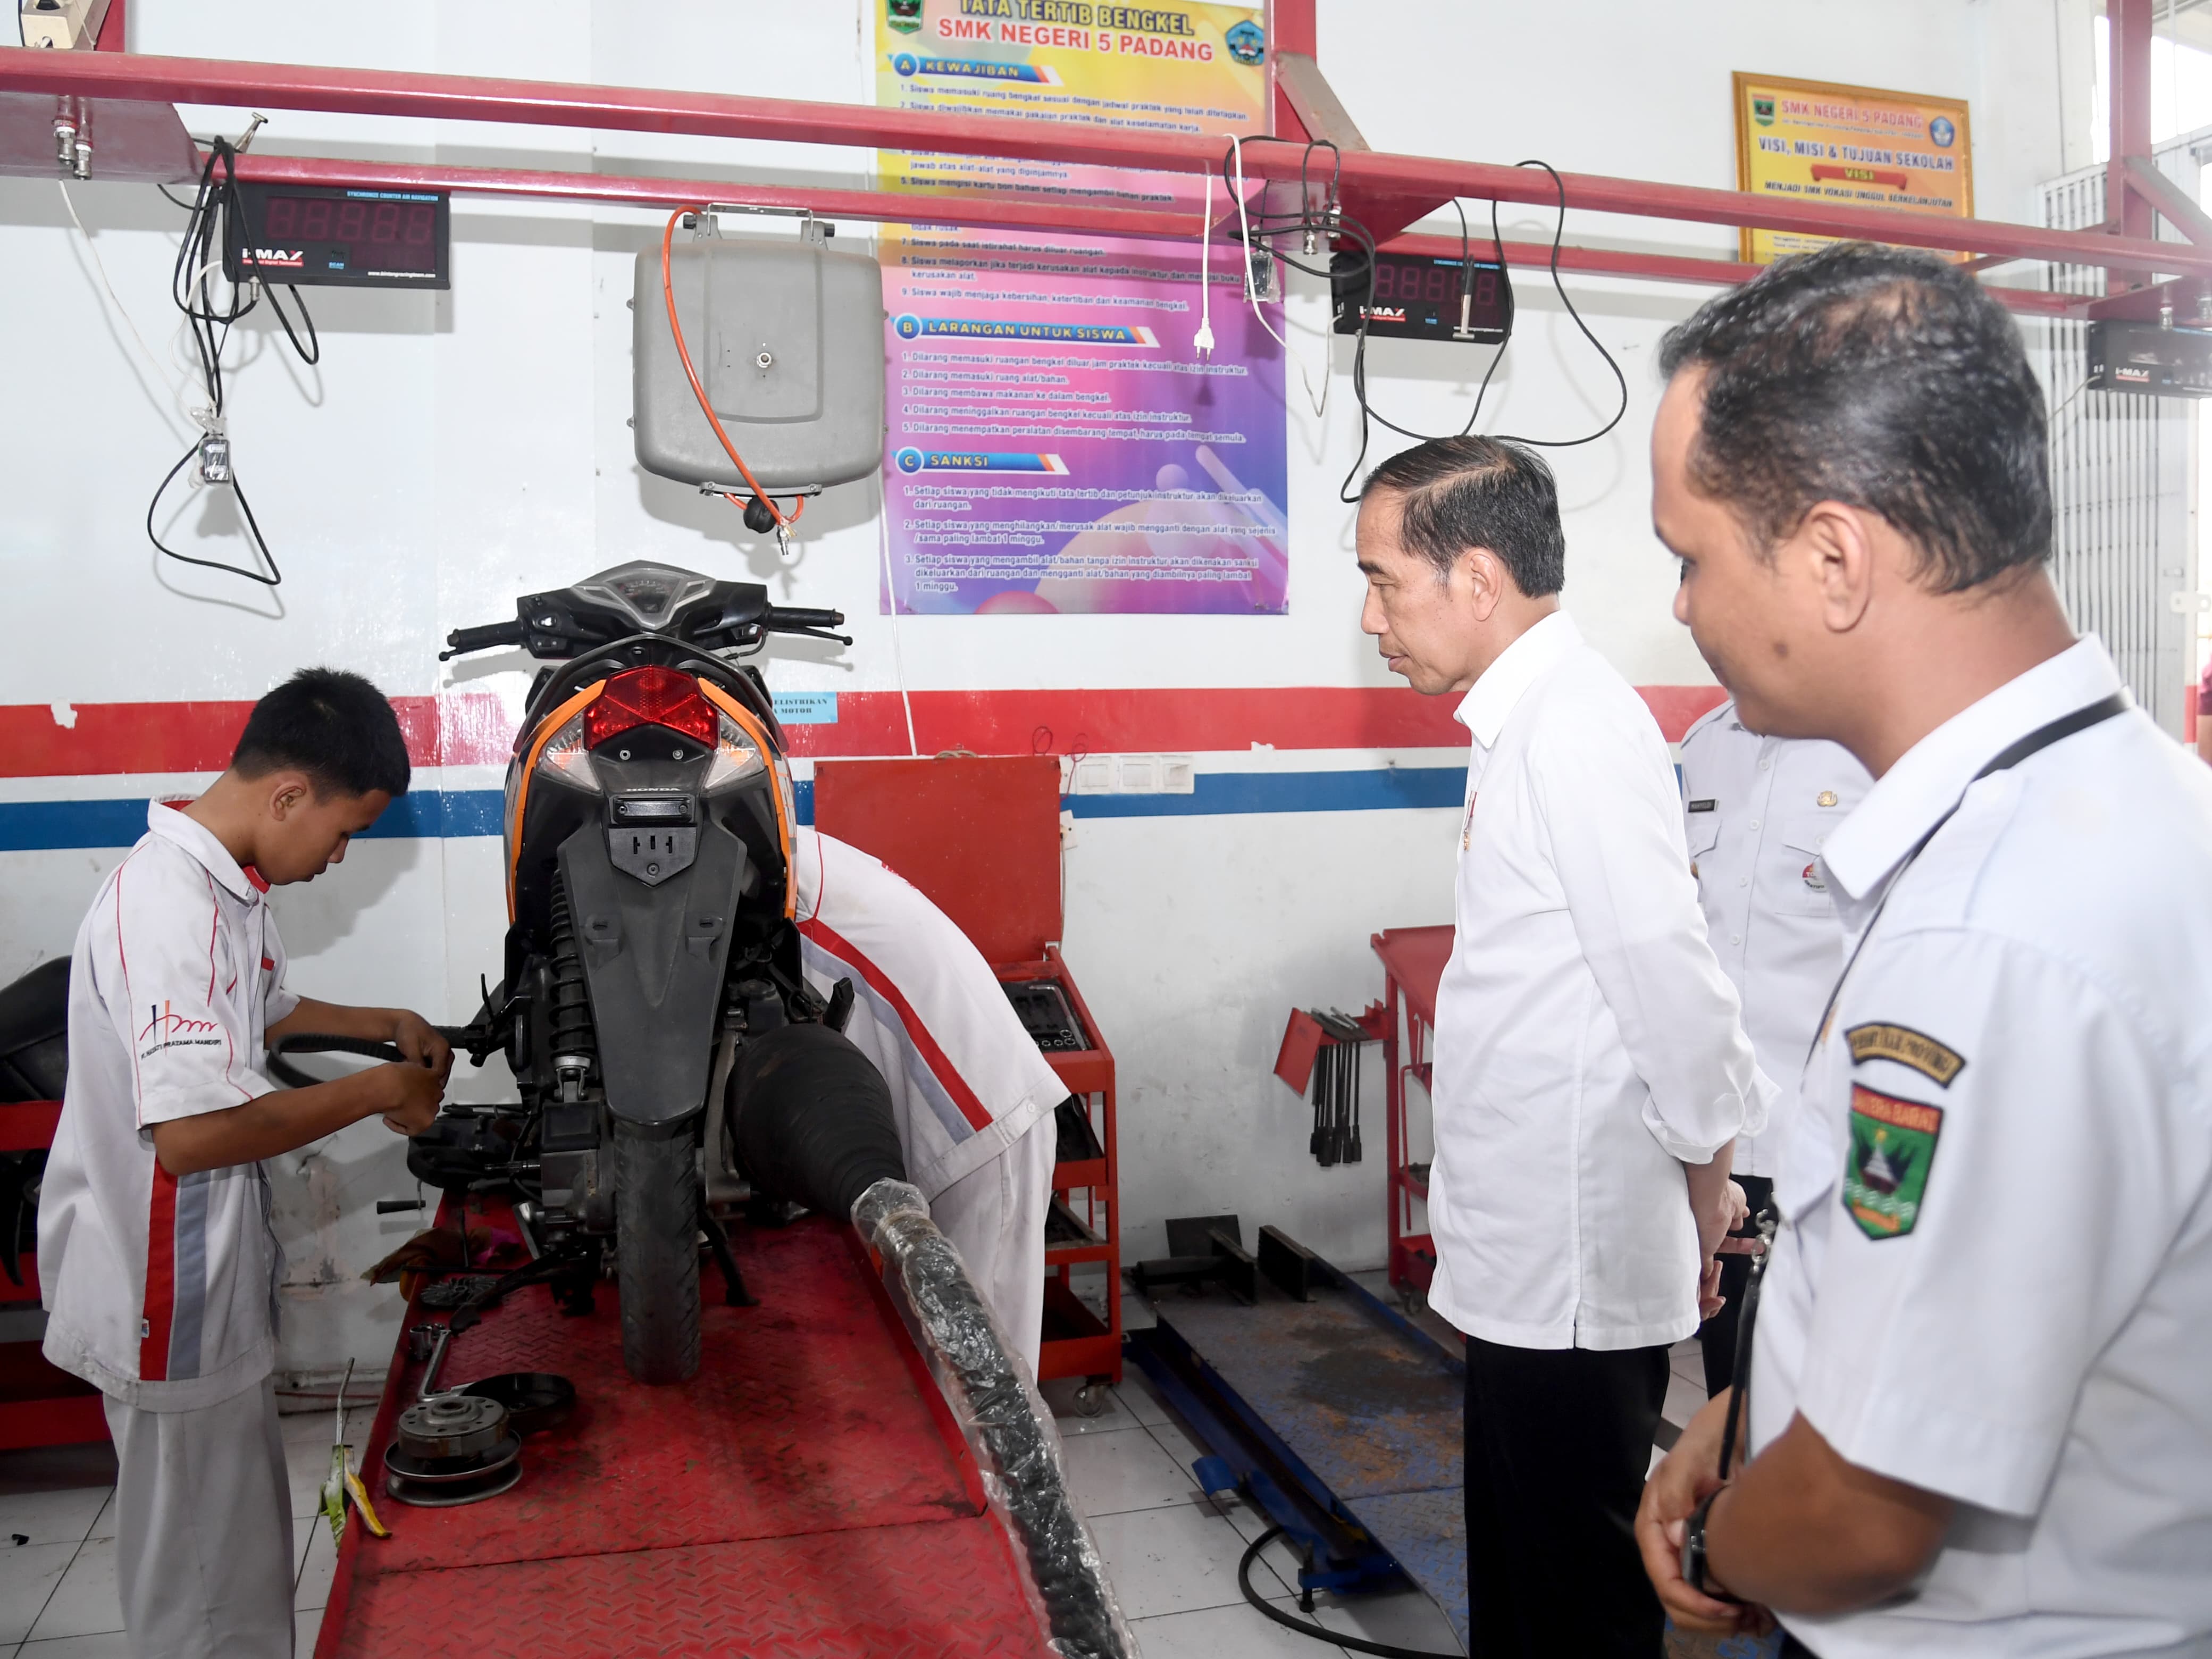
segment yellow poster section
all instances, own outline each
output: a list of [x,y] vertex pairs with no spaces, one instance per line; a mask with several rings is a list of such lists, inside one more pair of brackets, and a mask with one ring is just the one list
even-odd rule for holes
[[[1757,194],[1969,218],[1973,215],[1970,122],[1967,101],[1739,73],[1734,76],[1739,189]],[[1784,254],[1809,251],[1833,239],[1785,231],[1747,228],[1741,232],[1741,258],[1763,265]]]
[[[1267,131],[1266,12],[1262,6],[1194,3],[1158,5],[1094,4],[1091,0],[874,0],[878,105],[884,106],[1100,127],[1125,131],[1249,135]],[[878,174],[884,187],[1196,210],[1200,179],[1028,160],[882,151]],[[885,264],[892,265],[915,234],[907,227],[884,226]],[[941,234],[923,233],[924,241],[941,246]]]

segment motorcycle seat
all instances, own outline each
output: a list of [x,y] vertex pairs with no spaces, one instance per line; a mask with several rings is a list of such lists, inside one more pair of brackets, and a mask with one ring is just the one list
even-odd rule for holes
[[0,1101],[13,1102],[61,1099],[67,1073],[67,1021],[70,960],[59,956],[38,965],[0,991]]

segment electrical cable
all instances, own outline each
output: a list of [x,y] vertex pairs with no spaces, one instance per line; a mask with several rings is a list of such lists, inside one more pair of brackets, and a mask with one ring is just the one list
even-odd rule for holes
[[[1516,163],[1516,167],[1541,167],[1554,182],[1559,204],[1548,264],[1550,276],[1562,304],[1581,333],[1594,346],[1616,380],[1620,393],[1620,405],[1607,422],[1583,436],[1558,441],[1513,434],[1492,434],[1498,441],[1538,447],[1572,447],[1594,442],[1609,434],[1625,417],[1630,401],[1624,372],[1582,318],[1565,289],[1559,264],[1567,203],[1562,178],[1548,163],[1534,158]],[[1393,422],[1376,410],[1366,395],[1364,357],[1365,340],[1364,317],[1354,355],[1353,392],[1363,415],[1359,453],[1339,495],[1347,502],[1358,499],[1351,488],[1361,468],[1368,446],[1368,420],[1417,441],[1428,441],[1443,435],[1423,433]],[[1467,423],[1457,436],[1471,432],[1506,345],[1501,344],[1481,382]],[[1493,244],[1501,269],[1504,262],[1497,202],[1492,204]],[[1368,283],[1372,301],[1372,262]],[[1467,247],[1462,210],[1462,247]]]
[[[228,453],[223,358],[230,329],[266,297],[296,356],[309,367],[319,362],[319,339],[306,302],[294,284],[283,284],[291,295],[307,337],[306,343],[263,271],[258,252],[245,232],[246,216],[235,172],[235,159],[264,121],[258,114],[237,146],[219,137],[213,139],[188,216],[172,274],[172,294],[192,343],[208,404],[189,411],[203,434],[167,472],[149,501],[145,520],[148,538],[161,555],[173,561],[230,574],[274,589],[283,579]],[[227,483],[239,506],[262,569],[179,553],[161,541],[155,520],[166,491],[185,465],[198,457],[205,468],[217,440],[226,446],[222,477],[204,470],[204,481]],[[219,304],[210,282],[225,258],[216,241],[219,223],[225,234],[235,231],[237,258],[249,276]]]
[[1201,322],[1193,341],[1194,349],[1209,359],[1216,343],[1210,321],[1210,249],[1212,238],[1212,173],[1209,169],[1205,175],[1205,192],[1200,238],[1201,270]]
[[[1321,393],[1316,398],[1310,373],[1283,336],[1267,321],[1253,276],[1252,261],[1254,245],[1247,201],[1241,135],[1229,135],[1236,175],[1232,191],[1237,204],[1241,240],[1243,245],[1243,294],[1263,328],[1297,368],[1308,402],[1313,406],[1317,419],[1325,417],[1329,384],[1328,370],[1324,367]],[[1304,200],[1304,185],[1302,162],[1301,193]],[[1272,249],[1266,249],[1267,257],[1275,257]],[[1324,334],[1324,350],[1326,354],[1328,336]]]
[[[661,246],[662,285],[671,331],[684,372],[700,407],[722,447],[753,493],[753,504],[763,507],[770,516],[781,541],[804,513],[805,496],[795,497],[793,509],[787,516],[757,481],[731,440],[705,392],[684,340],[673,295],[671,256],[673,232],[684,214],[704,216],[709,210],[703,204],[675,208],[665,226]],[[743,506],[732,493],[721,492],[732,504]]]
[[1267,1545],[1283,1534],[1285,1528],[1276,1525],[1249,1544],[1240,1562],[1237,1580],[1246,1600],[1269,1620],[1290,1630],[1358,1653],[1378,1656],[1380,1659],[1462,1659],[1459,1654],[1412,1649],[1342,1633],[1316,1622],[1295,1618],[1271,1604],[1255,1589],[1250,1580],[1251,1567]]
[[149,347],[137,325],[116,292],[96,246],[78,215],[65,181],[55,181],[70,219],[88,251],[101,286],[150,368],[170,391],[176,405],[182,410],[185,392],[180,383],[175,380]]
[[890,605],[895,670],[909,742],[910,758],[920,758],[911,702],[904,672],[899,622],[899,605],[893,577],[890,550],[888,502],[884,500],[878,513],[879,538],[887,601]]

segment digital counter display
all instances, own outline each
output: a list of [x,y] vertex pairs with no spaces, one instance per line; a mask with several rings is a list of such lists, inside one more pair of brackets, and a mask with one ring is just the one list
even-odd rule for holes
[[449,288],[449,198],[443,192],[276,185],[242,181],[237,186],[243,213],[230,215],[226,234],[225,275],[235,283],[251,278],[301,285],[442,289]]
[[1358,252],[1338,252],[1331,261],[1335,331],[1348,334],[1359,333],[1364,317],[1368,335],[1500,345],[1510,335],[1515,310],[1510,281],[1503,266],[1494,262],[1379,252],[1374,256],[1370,286],[1366,256]]

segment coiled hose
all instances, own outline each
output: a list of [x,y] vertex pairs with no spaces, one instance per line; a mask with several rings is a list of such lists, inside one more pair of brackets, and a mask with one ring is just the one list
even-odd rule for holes
[[1054,1651],[1069,1659],[1133,1659],[1136,1649],[1109,1586],[1095,1540],[1073,1504],[1048,1411],[972,1284],[958,1253],[932,1221],[922,1194],[903,1181],[885,1179],[868,1188],[850,1211],[859,1232],[884,1257],[886,1279],[902,1294],[923,1352],[979,1463],[990,1503],[1024,1553],[1030,1585]]

